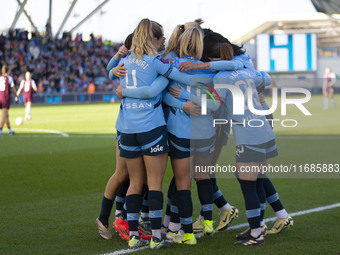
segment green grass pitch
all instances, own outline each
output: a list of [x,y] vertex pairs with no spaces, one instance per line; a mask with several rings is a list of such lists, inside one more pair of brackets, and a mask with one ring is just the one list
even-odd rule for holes
[[[114,126],[119,108],[119,104],[90,104],[84,105],[32,106],[32,121],[26,121],[19,127],[15,126],[15,117],[24,116],[24,106],[14,106],[9,110],[12,127],[17,133],[10,137],[4,127],[5,136],[0,138],[0,254],[102,254],[127,249],[127,244],[115,234],[113,240],[104,240],[99,237],[94,222],[99,215],[102,196],[108,179],[113,174],[115,166],[115,131]],[[257,247],[240,247],[233,245],[236,236],[243,228],[218,233],[214,236],[200,238],[196,246],[185,246],[175,245],[169,249],[159,250],[156,254],[336,254],[340,253],[340,207],[332,209],[294,217],[294,227],[276,235],[267,236],[265,245]],[[270,162],[275,165],[318,163],[340,164],[340,108],[326,111],[322,110],[322,96],[314,96],[306,106],[313,116],[305,116],[295,107],[288,107],[288,116],[280,116],[279,110],[274,114],[277,119],[295,119],[299,122],[297,128],[284,128],[279,124],[275,127],[279,156]],[[340,173],[326,178],[310,178],[308,174],[301,178],[273,178],[272,180],[286,209],[290,213],[333,204],[340,202]],[[246,223],[244,203],[239,184],[235,178],[220,178],[217,183],[229,202],[240,210],[240,215],[231,225]],[[230,164],[234,164],[234,142],[231,138],[227,146],[223,149],[220,163],[226,161]],[[199,205],[195,184],[193,184],[194,220],[199,215]],[[172,174],[169,165],[163,184],[165,193]],[[56,133],[46,133],[41,130],[52,130],[67,133],[69,138]],[[275,216],[269,204],[267,204],[266,218]],[[214,207],[215,225],[219,219],[218,209]],[[135,254],[148,254],[154,252],[146,249]],[[267,224],[270,229],[273,221]],[[340,97],[335,98],[340,104]]]

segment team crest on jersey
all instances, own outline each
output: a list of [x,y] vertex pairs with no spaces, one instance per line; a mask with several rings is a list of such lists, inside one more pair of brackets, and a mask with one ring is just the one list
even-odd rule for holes
[[161,61],[161,62],[165,64],[169,63],[169,61],[160,56],[156,56],[157,59]]

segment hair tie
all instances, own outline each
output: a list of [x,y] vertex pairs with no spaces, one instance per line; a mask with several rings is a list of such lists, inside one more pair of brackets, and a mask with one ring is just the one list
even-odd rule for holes
[[184,25],[181,25],[180,28],[183,32],[185,29]]

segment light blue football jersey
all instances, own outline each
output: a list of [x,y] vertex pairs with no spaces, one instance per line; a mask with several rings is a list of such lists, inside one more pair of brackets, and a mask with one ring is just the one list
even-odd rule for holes
[[249,145],[256,145],[265,143],[275,138],[275,135],[269,124],[264,116],[257,115],[251,112],[248,108],[248,90],[252,90],[252,100],[254,108],[258,110],[263,110],[259,100],[253,77],[253,73],[246,68],[234,71],[222,71],[215,75],[214,80],[214,84],[228,84],[240,88],[245,99],[241,100],[244,105],[245,110],[243,115],[234,114],[233,110],[233,96],[230,90],[225,88],[215,89],[223,101],[222,107],[226,107],[226,114],[225,119],[232,122],[232,126],[233,134],[235,139],[236,145],[248,144]]
[[[118,127],[120,132],[127,133],[139,133],[146,132],[166,124],[164,119],[164,115],[161,104],[161,100],[162,94],[160,94],[155,97],[150,99],[141,99],[126,97],[122,99],[121,109],[117,120],[116,129]],[[166,76],[172,71],[172,64],[160,56],[153,56],[143,55],[143,60],[134,58],[131,54],[121,61],[128,70],[127,76],[121,80],[121,85],[128,89],[134,89],[139,87],[148,86],[156,79],[159,74]]]
[[[186,113],[182,110],[177,108],[172,108],[169,115],[167,122],[168,131],[172,134],[180,138],[193,139],[208,139],[215,135],[215,129],[212,124],[213,122],[213,118],[211,114],[196,116],[190,115]],[[199,95],[206,94],[204,91],[196,87],[191,87],[186,84],[175,82],[177,81],[172,81],[169,86],[173,86],[179,89],[179,84],[185,89],[194,94]],[[184,57],[182,58],[176,58],[174,63],[174,67],[178,69],[182,62],[188,61],[196,63],[200,63],[202,62],[192,57]],[[215,72],[211,70],[191,70],[186,73],[189,74],[199,74],[214,75]],[[184,102],[188,100],[182,99],[178,99]]]
[[173,51],[169,52],[166,56],[163,57],[166,59],[170,59],[174,60],[179,57],[178,56],[175,52],[174,52]]

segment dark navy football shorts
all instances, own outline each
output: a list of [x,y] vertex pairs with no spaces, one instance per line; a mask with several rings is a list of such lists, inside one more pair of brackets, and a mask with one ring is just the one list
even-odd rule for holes
[[236,146],[236,162],[241,163],[259,162],[263,162],[270,158],[274,157],[278,155],[275,139],[274,139],[270,141],[269,142],[257,145],[242,145]]
[[139,157],[145,155],[149,155],[151,156],[169,152],[168,137],[167,126],[161,126],[159,127],[147,132],[130,134],[120,132],[120,156],[127,158],[134,158]]
[[[218,146],[226,146],[227,144],[230,132],[230,122],[226,123],[228,124],[218,124],[215,126],[216,134],[216,141],[215,145]],[[227,117],[227,112],[226,107],[220,107],[217,111],[213,112],[213,115],[214,119],[226,119]]]
[[121,134],[117,129],[116,140],[117,140],[119,149],[120,149],[120,142]]
[[193,156],[204,157],[208,157],[213,154],[213,153],[215,149],[215,145],[216,139],[215,134],[214,136],[208,139],[191,139],[190,145],[191,147],[191,155]]
[[169,155],[172,158],[180,159],[182,158],[186,158],[190,157],[191,148],[190,147],[190,139],[180,138],[170,133],[168,133],[169,139],[170,152]]

